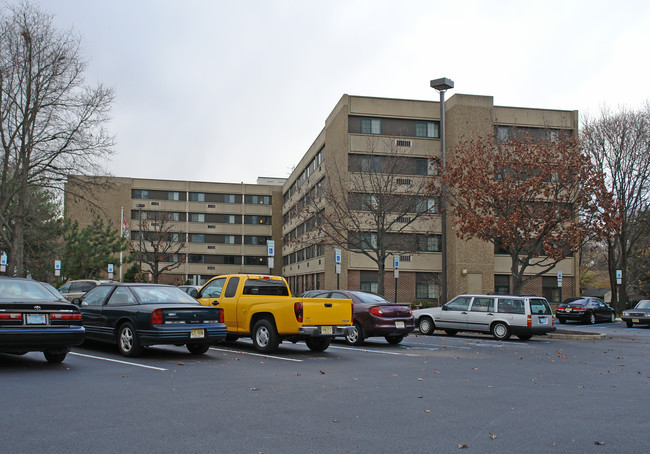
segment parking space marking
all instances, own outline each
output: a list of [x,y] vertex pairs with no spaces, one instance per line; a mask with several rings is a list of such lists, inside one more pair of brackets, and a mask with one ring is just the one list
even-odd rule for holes
[[275,359],[294,362],[303,362],[303,360],[283,357],[256,353],[233,349],[227,349],[214,347],[210,347],[210,350],[220,351],[224,352],[240,354],[246,355],[255,356],[266,358]]
[[389,355],[406,356],[417,356],[415,355],[408,354],[406,353],[392,352],[380,350],[376,350],[366,349],[356,347],[352,347],[336,346],[332,345],[328,348],[356,351],[366,352],[373,353]]
[[70,352],[69,354],[83,357],[117,363],[134,366],[144,368],[161,371],[167,371],[168,369],[152,366],[130,362],[126,361],[109,358],[90,355],[74,352]]
[[433,349],[437,350],[441,348],[456,349],[465,349],[469,350],[472,348],[470,347],[456,345],[436,344],[427,344],[429,343],[421,344],[405,343],[401,343],[400,345],[410,349]]

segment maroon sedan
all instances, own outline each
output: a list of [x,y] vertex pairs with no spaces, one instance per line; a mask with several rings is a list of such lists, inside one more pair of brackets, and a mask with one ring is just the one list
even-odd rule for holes
[[413,315],[409,306],[390,302],[378,295],[361,291],[345,290],[333,290],[329,291],[323,290],[317,297],[322,298],[351,299],[353,303],[353,318],[355,330],[346,336],[346,342],[351,345],[363,345],[365,338],[382,336],[391,344],[399,344],[404,337],[414,330],[415,324]]

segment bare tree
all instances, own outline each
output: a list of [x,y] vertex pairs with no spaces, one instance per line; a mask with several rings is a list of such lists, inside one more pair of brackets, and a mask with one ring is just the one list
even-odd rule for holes
[[437,200],[427,192],[427,174],[430,167],[428,158],[411,156],[409,148],[398,146],[396,139],[380,138],[368,138],[367,152],[344,154],[347,158],[342,162],[336,161],[332,153],[328,162],[327,176],[305,195],[303,206],[297,208],[306,220],[287,239],[290,244],[299,245],[329,244],[366,256],[376,264],[378,273],[378,284],[377,293],[383,295],[386,260],[390,254],[432,250],[436,250],[435,241],[440,239],[435,235],[415,234],[422,229],[422,224],[417,225],[425,219],[431,220],[438,210]]
[[616,307],[619,297],[614,290],[617,288],[616,269],[622,270],[622,284],[620,288],[620,301],[627,301],[628,284],[631,282],[629,270],[630,260],[639,241],[649,233],[648,225],[644,218],[645,213],[648,208],[650,183],[650,104],[646,103],[643,109],[635,111],[624,108],[617,113],[604,108],[598,117],[584,119],[581,134],[581,142],[583,147],[591,156],[599,171],[604,174],[607,187],[614,195],[619,203],[621,224],[618,235],[607,241],[609,278],[613,296],[612,303]]
[[9,269],[16,267],[18,275],[26,275],[24,244],[26,224],[27,196],[29,189],[61,190],[69,173],[90,175],[100,171],[100,161],[110,155],[114,140],[103,128],[113,99],[113,90],[102,86],[88,87],[83,78],[87,62],[82,58],[80,38],[70,31],[60,32],[53,27],[53,16],[44,13],[25,0],[0,12],[0,138],[2,145],[0,166],[0,240],[9,253]]
[[139,231],[135,240],[131,244],[131,252],[140,264],[140,269],[142,274],[142,264],[146,264],[151,271],[153,282],[158,283],[160,275],[180,267],[184,261],[184,255],[181,251],[185,248],[184,234],[177,232],[176,227],[169,213],[160,211],[148,211],[145,219],[139,219]]

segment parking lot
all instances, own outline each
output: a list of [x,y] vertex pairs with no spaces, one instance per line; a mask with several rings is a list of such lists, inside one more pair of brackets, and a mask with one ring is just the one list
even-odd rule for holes
[[[472,334],[450,337],[438,332],[434,336],[410,335],[398,346],[375,337],[359,348],[336,342],[324,353],[313,353],[303,344],[283,343],[276,355],[259,355],[248,340],[214,345],[205,356],[189,356],[185,347],[153,347],[135,361],[120,356],[114,347],[95,344],[75,348],[61,365],[45,364],[40,353],[29,353],[23,356],[0,355],[0,379],[4,396],[0,420],[5,430],[2,452],[240,452],[244,453],[343,452],[452,452],[460,448],[475,452],[649,452],[650,444],[646,426],[650,416],[646,397],[650,389],[649,347],[650,327],[626,328],[622,322],[593,325],[566,324],[558,327],[568,335],[534,337],[529,341],[495,341],[491,336]],[[601,337],[584,337],[589,332],[605,334]]]

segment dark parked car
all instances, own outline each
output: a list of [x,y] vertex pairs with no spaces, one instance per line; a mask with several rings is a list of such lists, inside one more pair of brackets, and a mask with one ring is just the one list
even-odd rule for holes
[[73,301],[80,306],[87,339],[117,344],[120,353],[130,358],[141,354],[143,347],[161,344],[185,345],[191,354],[204,354],[209,348],[210,344],[226,338],[226,326],[223,322],[223,313],[221,309],[202,305],[188,294],[174,286],[155,284],[142,284],[113,283],[99,285],[81,297]]
[[603,321],[614,322],[616,318],[615,310],[598,298],[590,297],[573,297],[567,299],[557,306],[555,315],[558,321],[563,325],[568,320],[579,321],[594,325],[597,321]]
[[82,317],[77,307],[70,303],[55,296],[40,283],[29,279],[1,277],[0,282],[0,352],[18,354],[24,354],[30,351],[42,351],[47,361],[51,363],[59,363],[64,360],[71,347],[83,343],[85,330],[82,325]]
[[633,309],[625,310],[622,315],[622,320],[626,323],[627,327],[631,328],[635,324],[641,324],[650,325],[650,300],[642,300],[637,303]]
[[409,305],[395,304],[378,295],[361,291],[347,290],[333,290],[313,295],[322,298],[328,298],[351,299],[353,303],[353,325],[355,329],[345,337],[346,342],[351,345],[362,345],[367,337],[383,336],[389,344],[399,344],[415,327],[414,319]]

